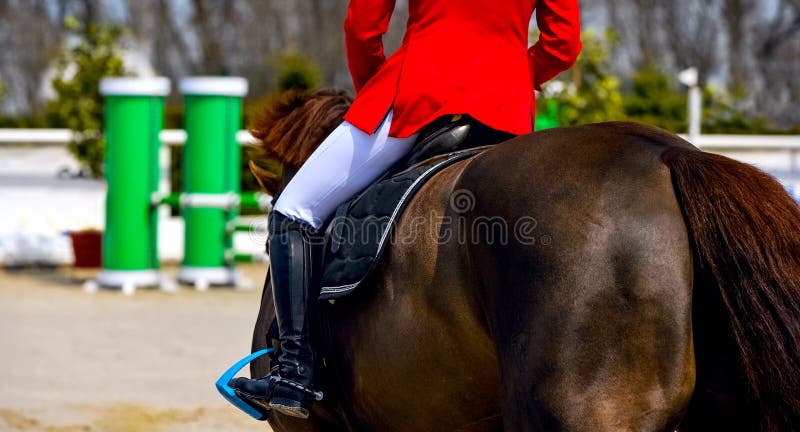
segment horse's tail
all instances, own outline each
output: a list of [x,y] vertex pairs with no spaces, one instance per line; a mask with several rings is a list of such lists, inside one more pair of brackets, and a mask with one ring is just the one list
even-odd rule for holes
[[775,179],[754,167],[723,156],[702,152],[691,148],[671,147],[663,153],[662,160],[670,169],[677,196],[692,238],[697,269],[695,291],[712,289],[717,299],[721,298],[733,342],[750,397],[748,404],[759,413],[762,430],[773,431],[800,430],[800,208]]

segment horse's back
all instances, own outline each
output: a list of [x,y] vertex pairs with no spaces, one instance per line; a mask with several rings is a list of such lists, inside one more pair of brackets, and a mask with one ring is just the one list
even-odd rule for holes
[[477,156],[464,170],[454,188],[460,193],[475,197],[473,207],[462,214],[469,260],[478,267],[480,296],[497,349],[504,380],[507,428],[515,424],[515,430],[664,430],[674,426],[691,393],[694,377],[691,337],[691,299],[692,265],[688,237],[667,168],[660,162],[660,154],[669,146],[686,144],[668,134],[637,125],[618,123],[546,131],[513,139]]

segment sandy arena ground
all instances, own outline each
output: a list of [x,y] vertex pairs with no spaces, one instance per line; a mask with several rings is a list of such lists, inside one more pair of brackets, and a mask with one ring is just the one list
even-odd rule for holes
[[74,274],[66,270],[43,271],[24,270],[0,271],[0,431],[92,432],[96,431],[149,432],[184,431],[268,431],[266,424],[251,419],[218,396],[213,384],[225,368],[249,352],[251,334],[258,307],[265,270],[265,264],[241,266],[244,274],[254,281],[255,288],[247,292],[221,288],[199,293],[185,286],[173,294],[141,289],[131,298],[113,290],[86,295]]

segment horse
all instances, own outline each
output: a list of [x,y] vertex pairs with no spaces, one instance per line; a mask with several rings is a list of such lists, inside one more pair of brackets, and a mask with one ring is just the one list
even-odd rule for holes
[[[800,209],[776,180],[752,166],[719,155],[703,152],[677,136],[652,127],[623,121],[541,131],[510,139],[441,171],[420,189],[396,224],[393,240],[369,286],[349,297],[318,305],[318,345],[324,356],[321,385],[326,397],[314,405],[309,421],[271,414],[268,421],[276,432],[345,431],[710,431],[788,431],[800,429]],[[341,90],[287,94],[266,107],[251,131],[260,141],[260,154],[250,164],[266,191],[277,195],[301,163],[341,120],[352,99]],[[274,315],[268,276],[253,337],[253,351],[271,345],[265,334]],[[252,377],[267,375],[269,359],[250,364]]]

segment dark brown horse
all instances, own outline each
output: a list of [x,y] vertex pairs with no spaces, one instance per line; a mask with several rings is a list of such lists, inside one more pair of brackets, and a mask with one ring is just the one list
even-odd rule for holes
[[[721,156],[701,152],[680,138],[650,127],[624,122],[545,131],[513,139],[442,171],[419,192],[402,217],[375,284],[352,297],[320,308],[320,344],[325,353],[324,401],[316,404],[309,422],[272,415],[269,421],[276,431],[763,431],[800,431],[800,209],[774,179],[752,167]],[[273,194],[340,120],[350,101],[342,92],[324,91],[285,97],[269,107],[253,133],[263,141],[264,156],[282,164],[284,173],[253,168]],[[270,289],[267,285],[254,335],[254,349],[264,348],[272,309]],[[266,375],[269,365],[262,361],[252,366],[253,376]]]

